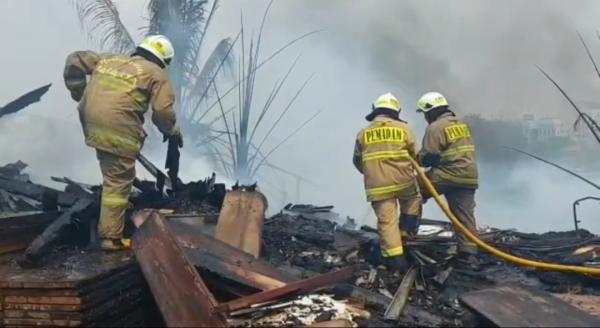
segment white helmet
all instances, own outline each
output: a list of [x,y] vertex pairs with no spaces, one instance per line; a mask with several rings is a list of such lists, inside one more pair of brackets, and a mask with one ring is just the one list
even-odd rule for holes
[[435,92],[428,92],[421,97],[418,102],[418,107],[417,112],[423,112],[425,113],[435,108],[444,106],[448,106],[447,100],[441,93]]
[[368,121],[372,121],[379,113],[376,109],[387,109],[395,111],[399,114],[400,110],[400,105],[398,99],[389,92],[384,94],[377,98],[377,99],[372,105],[372,111],[365,117]]
[[138,47],[144,49],[148,51],[162,61],[165,66],[169,65],[171,61],[174,56],[174,48],[171,42],[166,36],[162,35],[153,35],[146,37],[143,41]]
[[388,93],[384,94],[377,98],[375,102],[372,106],[373,111],[374,110],[380,108],[384,108],[389,109],[400,112],[400,105],[398,100],[395,96],[388,92]]

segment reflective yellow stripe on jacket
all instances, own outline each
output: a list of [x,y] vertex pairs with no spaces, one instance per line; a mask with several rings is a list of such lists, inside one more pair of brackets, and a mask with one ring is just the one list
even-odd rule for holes
[[101,201],[101,205],[107,207],[127,207],[129,203],[129,195],[127,194],[104,193],[103,193]]
[[449,149],[441,153],[441,158],[445,158],[461,154],[473,152],[475,151],[475,146],[473,145],[467,145],[463,146],[460,146],[452,148]]
[[382,187],[370,188],[366,190],[367,197],[375,197],[386,196],[388,195],[392,197],[396,194],[398,194],[415,186],[414,182],[411,182],[403,184],[387,186]]
[[362,160],[364,162],[375,160],[388,160],[395,159],[408,158],[409,154],[407,150],[401,150],[397,151],[380,151],[365,153],[363,153]]
[[382,249],[382,253],[383,257],[390,257],[403,255],[403,246],[400,246],[385,250]]
[[95,144],[105,149],[117,149],[128,153],[133,156],[137,156],[140,151],[142,146],[141,142],[134,138],[125,134],[112,129],[96,127],[89,127],[88,132],[88,139]]

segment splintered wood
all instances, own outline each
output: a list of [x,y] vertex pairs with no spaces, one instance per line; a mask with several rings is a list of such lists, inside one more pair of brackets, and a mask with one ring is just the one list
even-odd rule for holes
[[99,253],[76,254],[66,259],[63,263],[37,270],[25,270],[11,266],[1,266],[0,271],[0,317],[4,326],[61,326],[65,327],[142,325],[150,323],[154,320],[147,317],[148,313],[155,312],[148,289],[131,253],[127,252],[109,254]]

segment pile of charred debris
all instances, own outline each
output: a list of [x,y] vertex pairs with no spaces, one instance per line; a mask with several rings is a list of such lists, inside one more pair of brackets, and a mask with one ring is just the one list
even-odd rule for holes
[[[212,177],[192,183],[179,183],[176,191],[164,190],[164,175],[156,170],[157,181],[136,181],[126,233],[133,237],[133,251],[105,253],[97,249],[96,233],[100,188],[63,178],[52,179],[66,185],[63,191],[33,183],[24,171],[26,164],[18,162],[0,168],[0,326],[285,326],[346,327],[365,326],[600,326],[600,286],[598,278],[517,267],[482,252],[469,256],[456,256],[457,245],[450,223],[423,219],[418,235],[406,240],[406,248],[415,265],[405,273],[390,272],[378,263],[378,240],[376,231],[368,226],[358,227],[352,218],[338,216],[331,206],[289,205],[272,217],[264,218],[267,202],[255,186],[226,188]],[[600,238],[584,230],[540,234],[525,234],[510,230],[488,229],[480,234],[487,243],[517,256],[553,263],[565,263],[584,266],[600,266]]]

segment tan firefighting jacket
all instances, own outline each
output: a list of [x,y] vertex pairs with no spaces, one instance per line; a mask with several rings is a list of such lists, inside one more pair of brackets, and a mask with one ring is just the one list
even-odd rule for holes
[[415,136],[407,123],[380,115],[376,117],[370,125],[358,133],[355,145],[353,162],[357,169],[363,174],[366,193],[368,201],[376,201],[399,197],[412,195],[418,192],[414,169],[407,156],[415,156]]
[[468,125],[459,120],[451,113],[445,113],[427,127],[423,141],[422,148],[418,155],[418,160],[421,164],[425,156],[430,155],[437,155],[441,156],[440,162],[427,173],[434,183],[446,184],[473,189],[478,188],[478,171],[476,162],[474,142]]
[[[153,63],[139,56],[131,57],[113,54],[100,54],[90,51],[77,51],[67,57],[64,74],[65,83],[73,98],[79,102],[78,110],[85,137],[86,144],[91,147],[121,156],[135,158],[139,153],[147,135],[143,129],[144,115],[151,103],[153,109],[152,121],[162,133],[168,136],[173,135],[176,118],[173,107],[175,97],[173,89],[165,70]],[[89,82],[86,81],[89,74]]]

